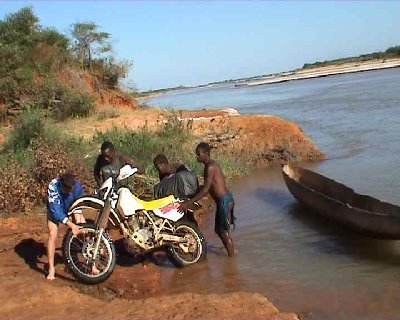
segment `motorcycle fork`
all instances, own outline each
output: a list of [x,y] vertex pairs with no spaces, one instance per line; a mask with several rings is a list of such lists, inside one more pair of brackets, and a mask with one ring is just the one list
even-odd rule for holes
[[95,223],[96,229],[96,241],[94,250],[93,255],[93,260],[94,262],[96,258],[99,250],[101,239],[107,225],[111,210],[111,199],[107,199],[104,208],[100,212],[97,218]]

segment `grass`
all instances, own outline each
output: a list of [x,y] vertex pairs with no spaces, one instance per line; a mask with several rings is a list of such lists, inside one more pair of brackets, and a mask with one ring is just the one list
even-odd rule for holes
[[[135,191],[140,197],[147,198],[151,196],[154,183],[158,181],[158,175],[153,165],[153,158],[160,153],[164,153],[172,163],[180,160],[202,177],[204,166],[196,161],[194,150],[199,141],[192,133],[192,123],[179,121],[177,113],[171,113],[166,122],[160,124],[156,130],[150,130],[147,125],[137,130],[114,127],[104,132],[98,132],[90,139],[86,139],[81,136],[71,134],[61,129],[54,120],[47,118],[37,111],[22,113],[20,124],[11,131],[0,153],[0,171],[3,175],[7,175],[7,180],[0,184],[0,197],[7,197],[8,207],[3,208],[3,212],[25,212],[40,201],[49,178],[55,176],[61,168],[74,168],[78,174],[80,179],[84,179],[90,185],[93,179],[91,174],[101,143],[105,140],[109,140],[114,143],[118,151],[133,157],[139,163],[145,167],[146,175],[144,179],[134,179]],[[247,166],[243,164],[240,158],[236,158],[232,155],[221,153],[217,150],[213,150],[212,157],[218,161],[228,179],[237,177],[247,172]],[[36,190],[35,194],[29,191]]]
[[96,113],[96,120],[99,121],[109,119],[117,118],[121,115],[120,114],[119,110],[115,107],[114,108],[110,106],[110,107],[100,110]]

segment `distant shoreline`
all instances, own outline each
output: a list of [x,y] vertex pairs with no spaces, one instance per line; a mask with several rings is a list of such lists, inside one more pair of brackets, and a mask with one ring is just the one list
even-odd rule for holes
[[269,76],[261,77],[256,80],[247,80],[236,82],[235,87],[251,86],[255,86],[278,83],[296,80],[310,79],[336,75],[360,72],[393,68],[400,67],[400,59],[389,59],[387,60],[378,60],[363,62],[357,62],[326,66],[307,69],[302,69],[295,71],[287,72]]
[[[366,71],[381,70],[400,67],[400,58],[394,58],[390,59],[386,59],[372,60],[360,62],[355,62],[338,64],[334,64],[322,67],[304,68],[291,71],[262,76],[258,76],[250,77],[245,79],[231,80],[216,83],[212,83],[205,85],[201,85],[190,87],[180,87],[179,90],[183,91],[187,89],[210,87],[230,84],[237,88],[279,83],[297,80],[312,79],[336,75],[362,72]],[[177,87],[172,89],[154,93],[150,93],[136,98],[139,100],[144,100],[154,98],[171,92],[178,91]]]

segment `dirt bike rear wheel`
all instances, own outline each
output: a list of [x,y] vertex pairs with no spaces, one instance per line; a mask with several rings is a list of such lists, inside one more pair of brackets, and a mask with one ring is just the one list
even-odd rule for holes
[[94,224],[83,224],[78,235],[74,236],[70,228],[63,239],[63,251],[64,257],[72,273],[78,280],[87,284],[97,284],[106,280],[113,272],[116,262],[116,256],[115,247],[110,237],[104,232],[101,239],[98,253],[95,261],[95,267],[93,267],[93,254],[95,243],[96,230]]
[[206,255],[206,242],[203,235],[199,229],[192,223],[187,221],[181,221],[176,224],[174,236],[175,235],[183,237],[186,241],[183,243],[171,244],[168,249],[168,253],[171,261],[178,267],[185,267],[193,264],[203,259]]

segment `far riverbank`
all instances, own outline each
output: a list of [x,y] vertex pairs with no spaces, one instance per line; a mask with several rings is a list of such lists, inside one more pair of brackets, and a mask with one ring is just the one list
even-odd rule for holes
[[400,59],[390,59],[386,60],[377,60],[362,62],[357,62],[333,65],[308,69],[300,69],[295,71],[285,72],[273,75],[262,77],[255,79],[253,78],[249,80],[241,81],[235,84],[235,87],[248,86],[254,86],[277,83],[296,80],[310,79],[336,75],[360,72],[393,68],[397,68],[400,67]]

